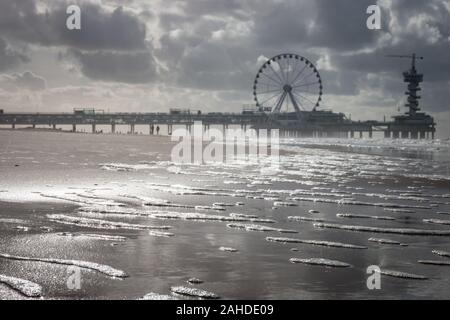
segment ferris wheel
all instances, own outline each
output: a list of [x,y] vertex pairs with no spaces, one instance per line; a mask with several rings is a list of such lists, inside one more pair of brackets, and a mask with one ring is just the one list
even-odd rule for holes
[[320,104],[322,93],[322,81],[318,71],[311,61],[297,54],[280,54],[268,60],[262,65],[257,74],[254,81],[253,92],[256,106],[265,111],[269,111],[273,113],[284,111],[288,112],[293,108],[296,113],[300,116],[301,111],[311,111],[316,109]]

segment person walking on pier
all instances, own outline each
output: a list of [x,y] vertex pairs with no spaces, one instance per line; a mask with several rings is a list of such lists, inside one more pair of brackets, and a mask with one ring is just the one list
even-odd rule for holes
[[153,135],[154,133],[154,125],[152,124],[150,128],[150,134]]
[[159,135],[160,128],[158,125],[156,128],[157,135]]

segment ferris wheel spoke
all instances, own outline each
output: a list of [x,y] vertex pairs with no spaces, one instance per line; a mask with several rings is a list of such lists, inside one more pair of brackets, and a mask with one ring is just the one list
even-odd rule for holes
[[305,76],[304,76],[293,83],[291,84],[294,85],[297,83],[301,83],[300,82],[305,80],[311,76],[311,75],[315,74],[314,70],[313,72]]
[[289,71],[289,58],[287,58],[285,63],[284,64],[285,67],[283,68],[285,76],[286,83],[289,83],[288,73]]
[[290,94],[290,99],[293,101],[291,101],[294,106],[297,105],[300,110],[305,110],[304,106],[303,105],[299,100],[295,99],[294,95],[292,94]]
[[295,59],[295,65],[291,72],[291,74],[295,74],[295,72],[297,69],[298,63],[299,65],[299,60],[297,59]]
[[307,66],[306,65],[304,66],[303,67],[300,72],[299,72],[291,83],[291,85],[295,83],[299,76],[303,73]]
[[303,87],[319,83],[319,81],[315,81],[317,82],[313,82],[304,84],[296,85],[297,86],[292,86],[292,88],[296,88]]
[[272,112],[276,112],[280,111],[281,108],[284,101],[286,97],[287,93],[284,91],[283,93],[277,101],[276,105],[275,103],[275,108],[273,108]]
[[271,80],[277,83],[282,86],[283,85],[282,82],[279,81],[270,76],[263,72],[261,74],[265,76]]
[[264,105],[264,103],[265,103],[274,98],[280,95],[280,93],[276,93],[276,94],[263,101],[263,102],[259,104]]
[[291,58],[287,59],[287,65],[288,67],[286,73],[286,79],[287,83],[289,83],[289,79],[290,69],[291,65],[290,67],[290,59]]
[[302,95],[298,93],[293,92],[294,94],[295,95],[303,99],[305,99],[309,101],[311,103],[312,103],[313,106],[315,106],[317,102],[314,102],[310,100],[310,99],[305,96]]
[[283,84],[284,82],[282,78],[280,76],[274,69],[270,63],[269,65],[270,67],[273,72],[277,77],[280,81],[280,84]]
[[271,90],[260,92],[256,92],[259,94],[265,94],[275,92],[280,92],[280,93],[284,90],[279,88],[277,89]]

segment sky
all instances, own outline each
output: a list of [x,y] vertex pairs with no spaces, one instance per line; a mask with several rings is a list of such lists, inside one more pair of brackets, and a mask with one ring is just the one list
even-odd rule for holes
[[[323,82],[323,108],[351,115],[351,119],[378,120],[403,112],[405,86],[401,73],[409,68],[410,60],[384,57],[389,54],[410,54],[414,52],[425,58],[417,64],[418,70],[424,73],[420,105],[424,111],[434,116],[438,124],[438,137],[450,138],[450,0],[175,0],[46,0],[0,0],[0,108],[8,112],[70,112],[75,108],[95,108],[113,112],[167,112],[171,107],[212,112],[240,112],[243,105],[253,103],[252,88],[255,75],[263,62],[279,53],[295,53],[306,57],[316,65]],[[366,25],[368,5],[377,4],[381,9],[381,30],[369,30]],[[67,30],[67,6],[77,4],[81,10],[81,30]]]

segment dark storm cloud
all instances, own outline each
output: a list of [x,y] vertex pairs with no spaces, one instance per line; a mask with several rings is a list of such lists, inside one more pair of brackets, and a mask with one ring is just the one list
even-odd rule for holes
[[156,69],[151,53],[147,51],[129,52],[131,53],[104,51],[92,52],[72,51],[71,53],[77,58],[81,65],[81,70],[85,76],[95,80],[112,81],[131,83],[147,83],[153,81],[156,75]]
[[23,54],[8,47],[8,45],[4,39],[0,37],[0,71],[8,70],[20,64],[20,63],[28,61],[28,58],[24,55]]
[[[145,25],[137,17],[126,12],[120,7],[116,8],[113,12],[108,12],[97,5],[81,1],[69,2],[61,1],[53,2],[49,10],[45,12],[39,12],[35,2],[31,0],[23,0],[19,1],[0,1],[0,33],[7,37],[25,42],[47,46],[69,46],[81,49],[105,49],[126,50],[141,49],[145,48]],[[68,16],[66,12],[67,5],[77,3],[81,10],[81,30],[72,31],[66,28],[66,20]]]
[[275,46],[287,46],[297,43],[311,47],[324,47],[339,50],[350,50],[362,48],[372,43],[378,38],[379,34],[366,28],[366,20],[368,16],[365,11],[369,5],[374,4],[374,0],[339,0],[331,1],[327,0],[307,1],[291,0],[275,3],[263,12],[256,10],[254,14],[255,28],[255,34],[258,40],[262,45]]
[[[318,65],[323,81],[325,95],[339,95],[338,99],[348,98],[379,106],[378,100],[380,95],[391,101],[403,98],[405,87],[400,74],[409,67],[410,61],[385,58],[385,54],[410,54],[414,52],[426,58],[418,64],[419,71],[425,74],[423,104],[429,106],[429,110],[445,110],[450,81],[450,4],[448,0],[263,0],[183,0],[152,2],[144,0],[106,0],[98,1],[76,0],[82,11],[82,31],[68,31],[65,27],[67,1],[41,1],[48,6],[43,9],[36,5],[38,0],[0,1],[0,36],[16,48],[15,43],[34,44],[43,47],[56,47],[60,51],[69,53],[61,57],[60,65],[68,63],[72,69],[74,57],[82,74],[89,79],[130,83],[147,83],[155,81],[163,87],[177,87],[188,90],[192,88],[207,91],[223,91],[213,95],[231,102],[233,91],[240,100],[251,100],[251,88],[254,77],[262,60],[283,52],[293,52],[303,55]],[[17,65],[26,58],[18,51],[7,47],[0,41],[0,70]],[[382,7],[382,29],[374,31],[366,28],[367,6],[377,3]],[[33,45],[26,54],[33,60]]]
[[[0,2],[0,31],[5,37],[28,44],[69,48],[68,52],[72,53],[80,63],[81,71],[86,77],[97,80],[137,83],[151,82],[155,77],[156,70],[155,63],[151,53],[152,47],[146,40],[146,27],[139,17],[119,7],[109,10],[99,5],[85,1],[60,1],[47,3],[46,11],[38,10],[37,2],[30,0]],[[68,16],[66,9],[69,4],[79,4],[81,11],[81,30],[69,30],[66,26],[66,20]],[[1,57],[5,56],[0,63],[0,67],[20,61],[20,57],[7,52],[0,41]],[[69,55],[64,55],[61,59],[67,59]],[[146,10],[145,16],[150,15]]]

